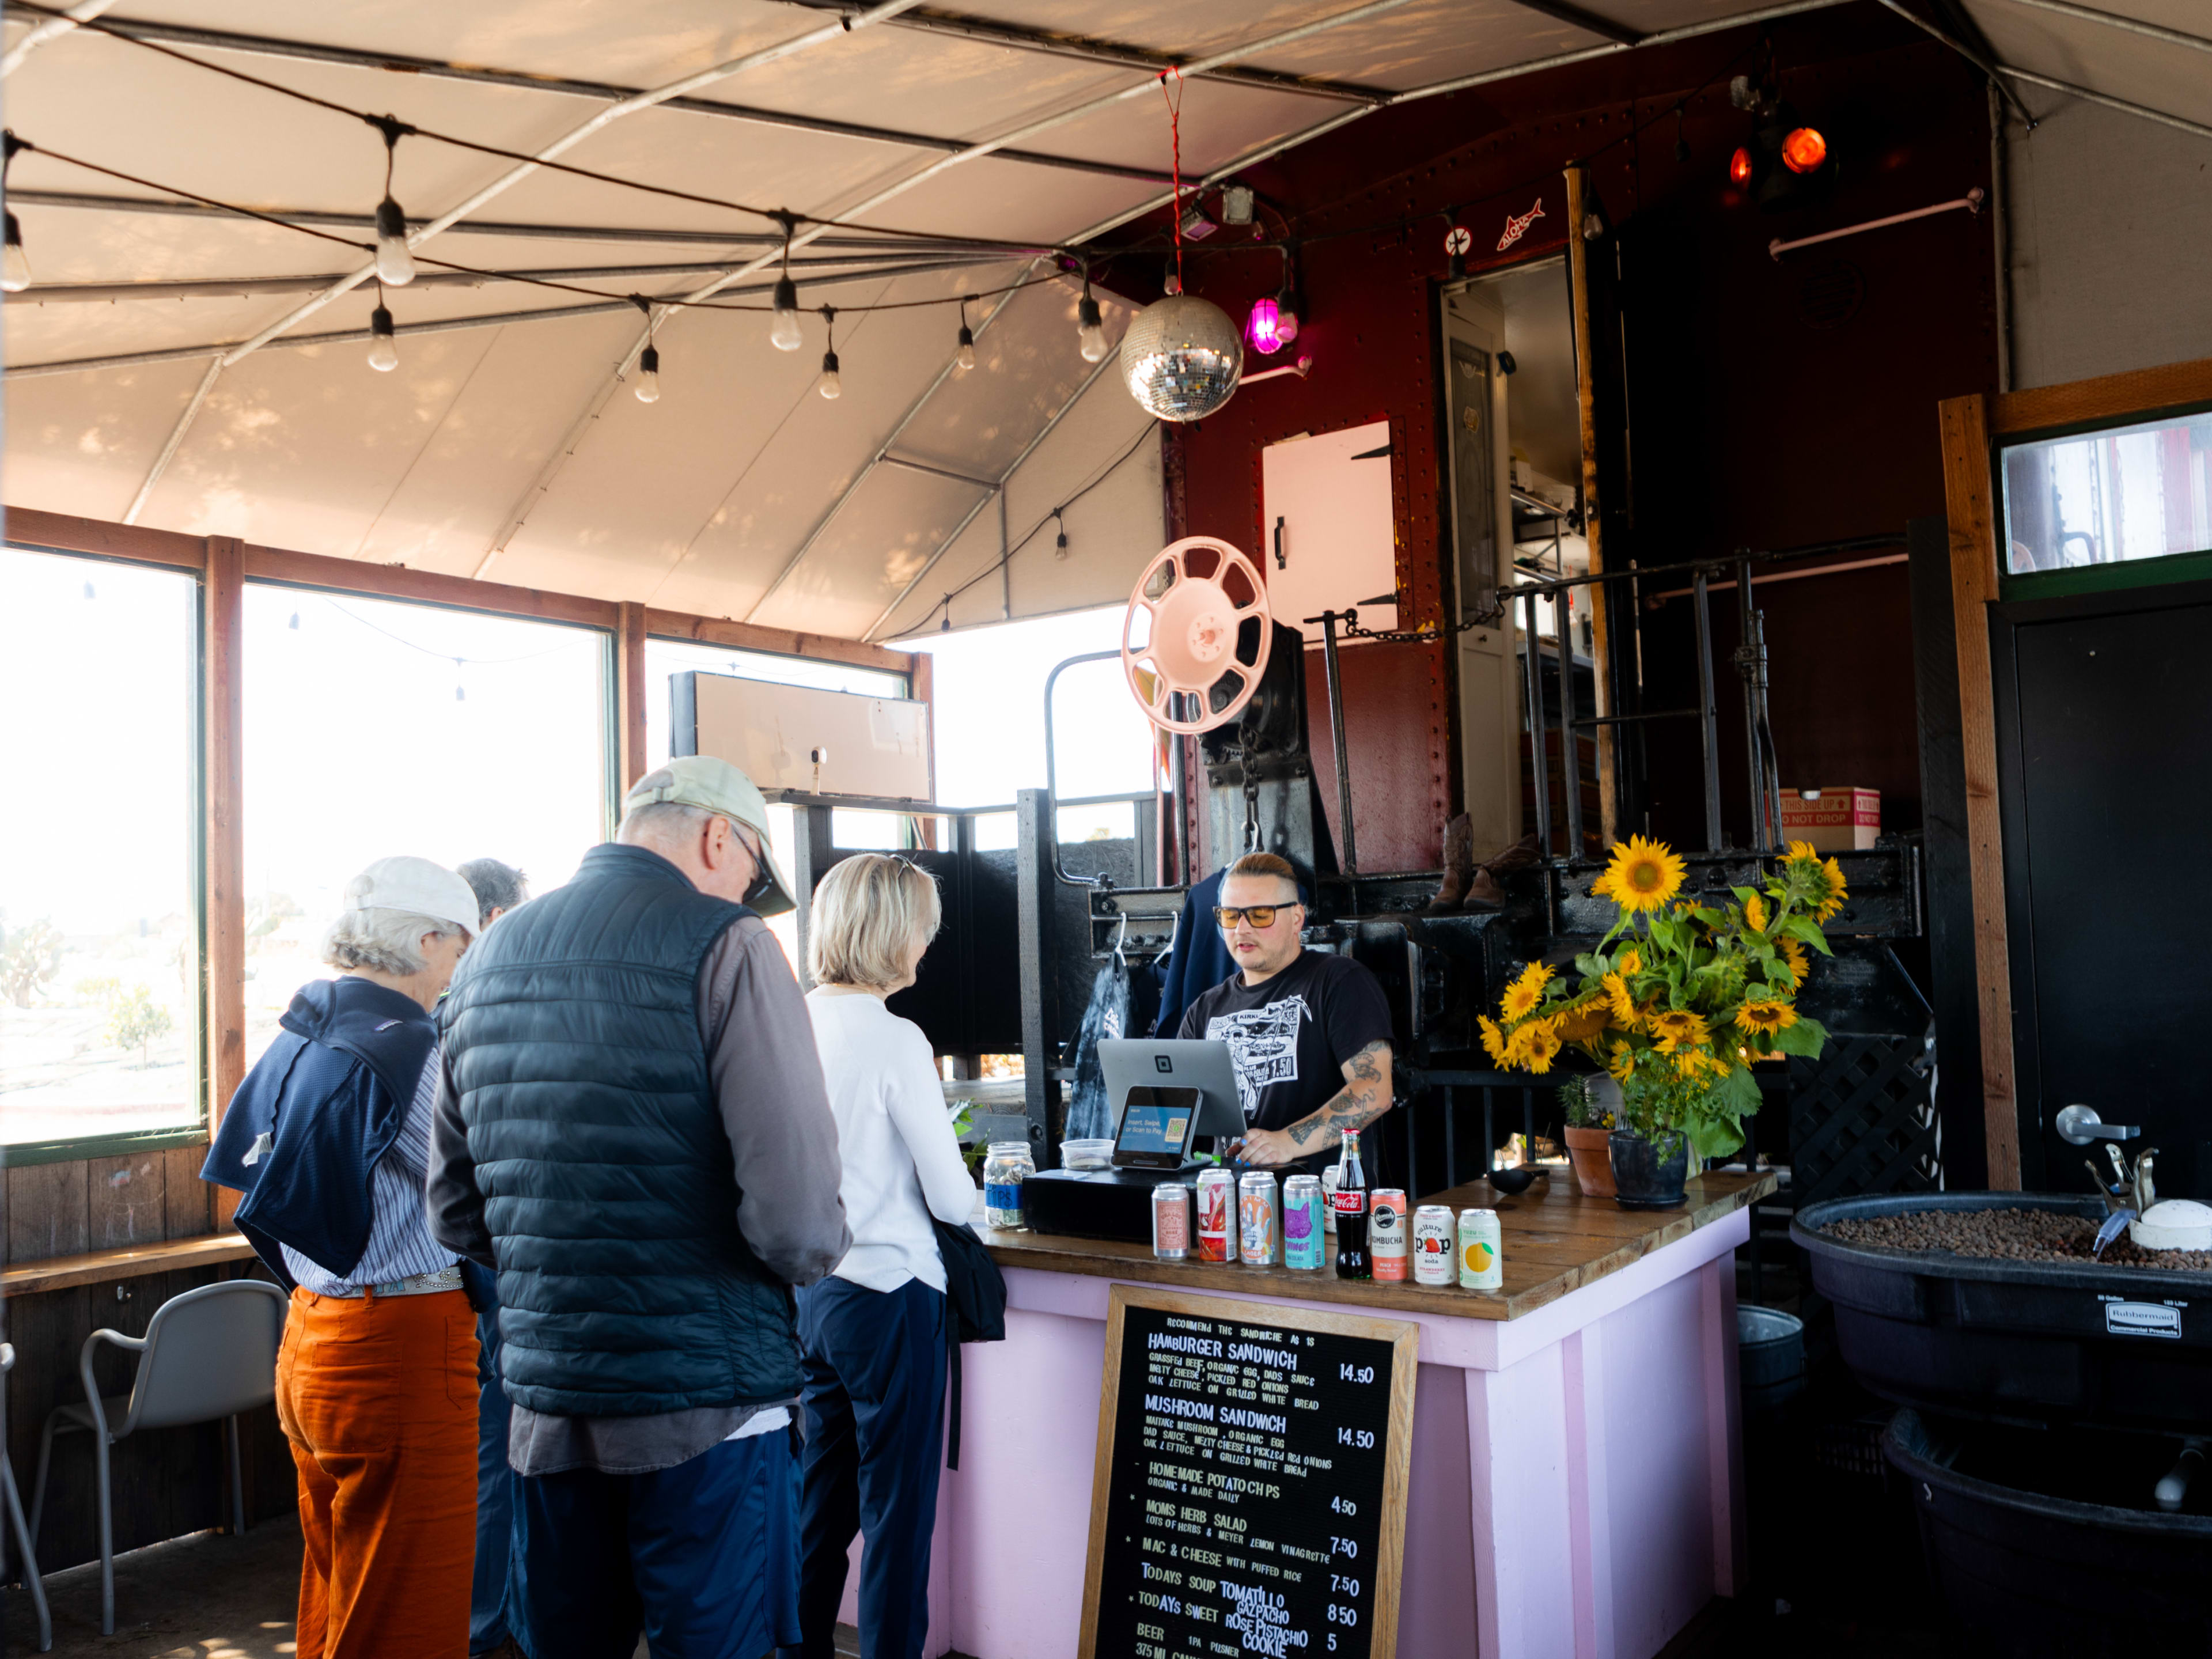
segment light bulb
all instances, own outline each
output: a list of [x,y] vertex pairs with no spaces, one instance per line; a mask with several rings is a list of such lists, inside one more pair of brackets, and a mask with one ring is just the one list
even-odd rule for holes
[[411,283],[417,272],[407,240],[407,228],[404,212],[393,198],[388,196],[380,202],[375,212],[376,242],[375,264],[378,278],[386,287],[401,287]]
[[775,287],[772,302],[774,317],[770,337],[772,343],[777,349],[787,351],[799,350],[804,342],[799,319],[796,284],[787,276],[779,279]]
[[659,377],[659,360],[656,346],[647,345],[641,354],[638,363],[639,375],[634,392],[639,402],[649,404],[658,401],[660,395]]
[[1262,297],[1253,303],[1244,333],[1247,341],[1264,355],[1271,355],[1280,349],[1283,343],[1279,331],[1280,311],[1277,300],[1272,297]]
[[368,357],[368,364],[378,372],[388,372],[397,368],[399,360],[396,347],[394,324],[389,309],[380,304],[372,313],[372,343]]
[[835,401],[842,393],[838,356],[833,351],[826,351],[823,356],[822,372],[816,388],[823,398]]
[[1279,298],[1275,331],[1279,346],[1288,345],[1298,337],[1300,321],[1294,296],[1285,295]]
[[976,362],[976,354],[972,330],[963,323],[959,330],[957,348],[955,359],[957,368],[963,371],[973,369]]
[[5,215],[5,236],[4,264],[0,264],[0,290],[10,293],[22,292],[31,285],[32,275],[23,244],[19,222],[11,210]]
[[1085,362],[1095,363],[1103,360],[1108,354],[1109,347],[1104,333],[1101,312],[1097,301],[1086,291],[1079,304],[1079,343],[1081,356]]

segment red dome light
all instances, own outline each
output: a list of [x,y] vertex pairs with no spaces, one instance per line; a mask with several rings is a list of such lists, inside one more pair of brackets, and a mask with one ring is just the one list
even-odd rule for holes
[[1793,173],[1808,174],[1819,169],[1826,159],[1827,147],[1823,135],[1818,130],[1808,127],[1799,127],[1790,131],[1784,139],[1780,151],[1784,163]]
[[1752,179],[1754,168],[1753,158],[1749,149],[1739,147],[1735,152],[1729,165],[1729,176],[1732,183],[1739,186],[1747,185]]

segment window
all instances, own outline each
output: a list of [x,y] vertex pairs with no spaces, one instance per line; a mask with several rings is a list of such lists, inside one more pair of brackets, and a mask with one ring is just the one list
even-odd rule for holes
[[249,583],[244,598],[244,892],[246,911],[246,1059],[258,1059],[296,988],[333,973],[320,962],[320,944],[349,878],[380,857],[413,853],[449,866],[488,855],[521,868],[536,892],[562,884],[608,830],[612,786],[610,733],[611,636],[598,630],[416,605]]
[[0,551],[0,696],[10,716],[0,727],[0,768],[10,806],[0,817],[0,1141],[21,1150],[71,1143],[67,1156],[88,1157],[118,1138],[200,1133],[201,938],[197,824],[198,592],[196,579],[175,572],[9,549]]
[[2007,573],[2013,575],[2076,570],[2212,550],[2212,410],[2064,437],[2008,446],[2002,453]]

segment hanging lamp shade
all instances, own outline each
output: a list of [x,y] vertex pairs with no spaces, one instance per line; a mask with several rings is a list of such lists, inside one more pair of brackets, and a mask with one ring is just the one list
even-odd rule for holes
[[1223,408],[1234,394],[1241,375],[1244,346],[1238,326],[1221,308],[1194,295],[1172,295],[1144,309],[1130,325],[1121,344],[1121,364],[1130,393],[1139,404],[1158,418],[1181,422],[1199,420]]

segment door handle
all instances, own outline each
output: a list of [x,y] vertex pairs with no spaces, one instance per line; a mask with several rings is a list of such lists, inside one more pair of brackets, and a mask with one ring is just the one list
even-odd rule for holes
[[2118,1141],[2137,1138],[2141,1133],[2140,1127],[2104,1123],[2095,1109],[2083,1104],[2069,1104],[2058,1113],[2052,1127],[2061,1139],[2074,1146],[2087,1146],[2098,1139]]
[[1286,555],[1285,546],[1285,518],[1279,514],[1273,527],[1273,548],[1275,561],[1279,569],[1286,569]]

